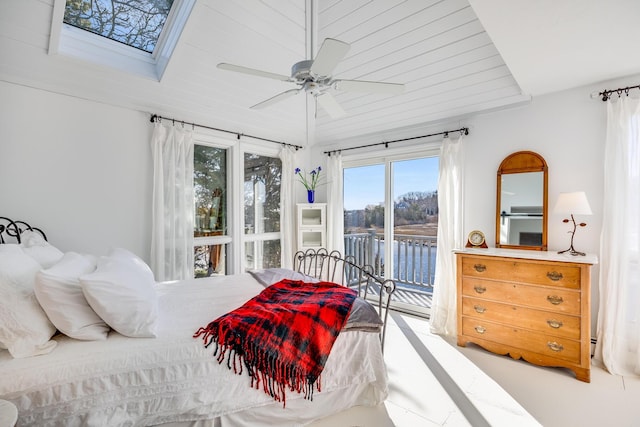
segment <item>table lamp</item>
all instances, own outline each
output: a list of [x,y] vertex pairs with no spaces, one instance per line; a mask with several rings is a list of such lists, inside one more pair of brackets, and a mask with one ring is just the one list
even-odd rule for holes
[[575,250],[573,244],[574,236],[578,225],[582,227],[586,226],[587,224],[583,222],[577,224],[574,218],[574,215],[591,215],[592,212],[586,196],[585,192],[568,192],[559,194],[554,210],[554,214],[559,214],[570,215],[570,220],[567,218],[563,219],[564,223],[573,222],[573,229],[571,232],[571,241],[569,249],[557,252],[560,254],[567,252],[572,255],[577,256],[583,256],[586,254]]

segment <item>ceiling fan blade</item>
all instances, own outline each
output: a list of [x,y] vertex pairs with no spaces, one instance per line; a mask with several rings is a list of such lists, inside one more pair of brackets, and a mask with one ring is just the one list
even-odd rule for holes
[[335,88],[339,90],[347,91],[371,93],[394,94],[399,94],[404,92],[404,84],[383,82],[379,82],[358,80],[335,80]]
[[347,115],[343,108],[339,105],[335,99],[330,93],[326,92],[316,96],[317,101],[324,110],[328,113],[331,118],[339,118]]
[[251,109],[261,109],[276,103],[282,101],[299,93],[303,89],[297,88],[299,89],[292,89],[281,93],[273,97],[259,103],[251,107]]
[[291,78],[288,76],[278,74],[264,71],[236,65],[225,63],[220,63],[216,66],[220,69],[242,73],[262,77],[278,80],[285,81],[291,81]]
[[337,65],[344,57],[350,48],[350,44],[334,39],[329,38],[325,39],[310,68],[310,72],[318,76],[330,76]]

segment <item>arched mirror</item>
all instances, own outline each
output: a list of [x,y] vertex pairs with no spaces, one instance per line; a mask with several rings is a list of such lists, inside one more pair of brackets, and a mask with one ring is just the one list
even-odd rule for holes
[[527,151],[520,151],[507,156],[500,165],[497,175],[496,247],[519,249],[540,250],[547,250],[547,213],[548,183],[548,169],[544,158],[535,152]]

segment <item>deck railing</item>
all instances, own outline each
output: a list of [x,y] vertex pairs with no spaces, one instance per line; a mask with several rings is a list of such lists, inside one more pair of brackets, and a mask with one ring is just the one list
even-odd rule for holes
[[374,229],[366,233],[345,234],[344,238],[345,248],[345,255],[353,256],[357,263],[373,265],[375,274],[384,277],[386,260],[390,253],[393,257],[393,263],[394,269],[392,277],[399,286],[432,294],[435,271],[435,262],[437,250],[437,238],[415,235],[394,235],[393,250],[388,251],[382,234],[377,234]]

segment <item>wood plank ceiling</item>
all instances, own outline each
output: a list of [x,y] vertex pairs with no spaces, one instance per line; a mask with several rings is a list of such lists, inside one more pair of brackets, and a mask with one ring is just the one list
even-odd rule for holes
[[[23,0],[0,3],[0,51],[4,60],[0,63],[0,79],[216,127],[296,144],[345,145],[364,139],[374,142],[400,134],[404,137],[438,123],[445,123],[481,111],[512,106],[530,100],[517,84],[467,0],[320,0],[314,3],[312,19],[307,13],[311,2],[299,0],[198,0],[162,77],[159,81],[59,54],[48,54],[48,36],[58,23],[52,17],[55,3],[65,0]],[[225,62],[287,75],[292,65],[311,56],[310,39],[317,48],[327,36],[349,43],[352,48],[334,71],[335,78],[397,82],[406,84],[405,93],[396,96],[341,92],[333,94],[347,114],[344,118],[332,119],[306,99],[303,93],[262,110],[252,110],[248,107],[296,86],[289,83],[220,70],[215,65]],[[308,31],[309,22],[313,23],[313,38]]]
[[351,138],[363,134],[372,134],[444,120],[487,109],[506,106],[527,100],[466,0],[368,1],[338,1],[324,7],[319,11],[319,37],[335,37],[351,44],[351,50],[334,72],[339,77],[405,83],[406,93],[397,96],[366,95],[341,92],[335,97],[348,113],[347,117],[333,121],[322,113],[317,120],[316,139],[321,142]]
[[[316,120],[308,119],[316,144],[333,144],[368,135],[375,139],[380,133],[393,134],[393,130],[411,128],[484,110],[508,106],[528,100],[523,94],[466,0],[384,0],[336,0],[319,2],[316,6],[316,49],[327,36],[351,43],[351,49],[335,70],[334,77],[404,83],[407,89],[401,96],[339,92],[333,94],[348,114],[342,118],[333,120],[319,107],[316,113]],[[214,76],[219,85],[216,95],[234,115],[247,115],[248,107],[295,86],[257,77],[236,74],[214,68],[217,62],[227,62],[287,75],[294,62],[307,58],[304,4],[299,1],[284,2],[272,0],[257,2],[226,2],[206,1],[196,14],[198,24],[189,34],[187,44],[205,53],[205,64],[198,64],[201,72],[193,84],[193,90],[197,92],[208,76]],[[261,119],[300,135],[305,133],[307,119],[303,94],[294,97],[261,111]],[[213,38],[199,38],[214,21],[216,25],[209,33]],[[292,124],[304,125],[296,130]]]

